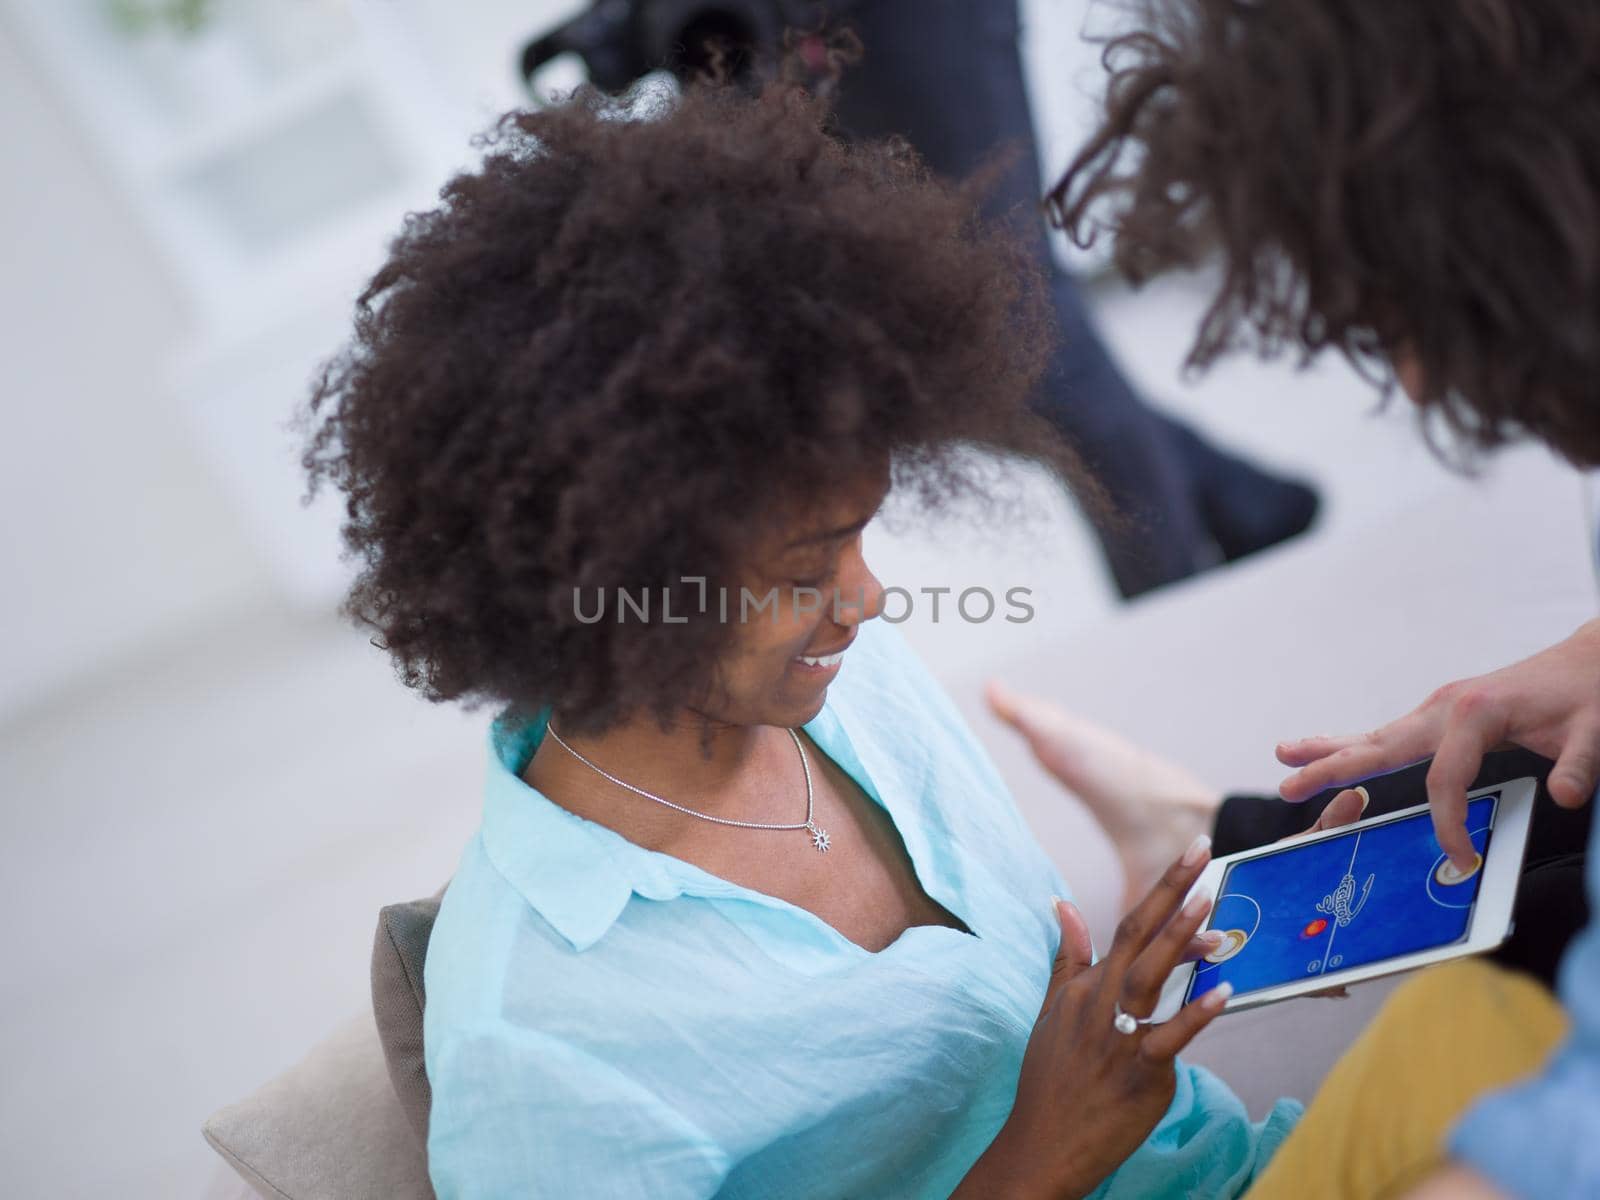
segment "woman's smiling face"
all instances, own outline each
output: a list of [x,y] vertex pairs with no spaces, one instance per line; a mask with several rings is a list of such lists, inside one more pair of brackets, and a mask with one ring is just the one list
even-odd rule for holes
[[879,508],[888,490],[888,470],[827,496],[807,510],[798,511],[757,547],[743,572],[742,593],[727,596],[727,620],[733,632],[730,647],[720,663],[717,699],[706,715],[730,724],[796,727],[811,721],[821,710],[829,684],[837,674],[861,623],[882,612],[884,589],[863,559],[862,530]]

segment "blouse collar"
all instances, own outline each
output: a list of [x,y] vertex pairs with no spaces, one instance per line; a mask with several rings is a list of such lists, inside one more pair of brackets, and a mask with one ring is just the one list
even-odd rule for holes
[[[658,901],[686,893],[704,896],[736,896],[780,906],[780,901],[722,879],[673,856],[641,847],[608,827],[570,812],[525,782],[520,775],[545,736],[550,717],[549,708],[533,714],[508,708],[491,725],[481,841],[489,860],[517,892],[579,952],[591,947],[611,928],[634,893]],[[804,729],[814,743],[856,780],[876,801],[883,804],[829,702]],[[913,833],[905,829],[902,836],[910,843]]]

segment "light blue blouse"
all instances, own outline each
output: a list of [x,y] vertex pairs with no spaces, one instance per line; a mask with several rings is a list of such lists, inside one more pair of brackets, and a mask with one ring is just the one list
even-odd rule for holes
[[[894,820],[924,890],[974,931],[917,925],[877,954],[851,942],[811,912],[635,844],[556,805],[518,778],[544,733],[546,716],[504,714],[493,724],[483,820],[444,898],[426,961],[425,1052],[433,1093],[428,1156],[440,1200],[474,1197],[738,1198],[947,1197],[1004,1123],[1060,937],[1049,897],[1070,894],[957,710],[890,625],[866,623],[807,733]],[[1291,1127],[1300,1107],[1283,1100],[1265,1123],[1252,1125],[1240,1101],[1206,1070],[1180,1064],[1175,1100],[1147,1141],[1095,1194],[1100,1198],[1230,1197],[1241,1193]],[[815,853],[796,831],[797,853]]]

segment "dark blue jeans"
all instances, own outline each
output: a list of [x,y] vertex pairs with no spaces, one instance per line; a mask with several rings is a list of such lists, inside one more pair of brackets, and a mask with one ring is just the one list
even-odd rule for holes
[[837,112],[842,132],[855,137],[905,136],[937,174],[963,177],[1006,145],[1018,152],[1015,161],[988,201],[989,216],[1021,220],[1040,260],[1051,271],[1051,294],[1063,337],[1038,398],[1039,407],[1078,452],[1107,491],[1122,522],[1096,521],[1098,535],[1119,590],[1127,597],[1192,574],[1217,561],[1217,552],[1201,513],[1199,480],[1253,469],[1208,445],[1197,434],[1146,405],[1110,358],[1091,321],[1075,280],[1054,265],[1041,208],[1040,167],[1019,49],[1020,24],[1015,0],[858,0],[844,9],[845,18],[859,33],[865,48],[862,62],[845,73],[838,95]]

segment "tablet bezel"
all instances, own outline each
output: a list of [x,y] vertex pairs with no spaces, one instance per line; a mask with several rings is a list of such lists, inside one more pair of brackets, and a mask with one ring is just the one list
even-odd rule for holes
[[[1228,1000],[1223,1012],[1235,1012],[1491,950],[1501,944],[1510,932],[1512,910],[1525,853],[1536,788],[1533,777],[1519,777],[1468,792],[1468,801],[1498,792],[1501,797],[1482,870],[1482,880],[1465,939],[1447,946],[1432,948],[1236,995]],[[1230,865],[1279,852],[1289,847],[1340,836],[1428,812],[1429,805],[1424,803],[1327,830],[1309,833],[1214,859],[1191,888],[1188,896],[1204,891],[1215,896]],[[1184,963],[1168,977],[1152,1020],[1159,1024],[1179,1012],[1196,963]]]

